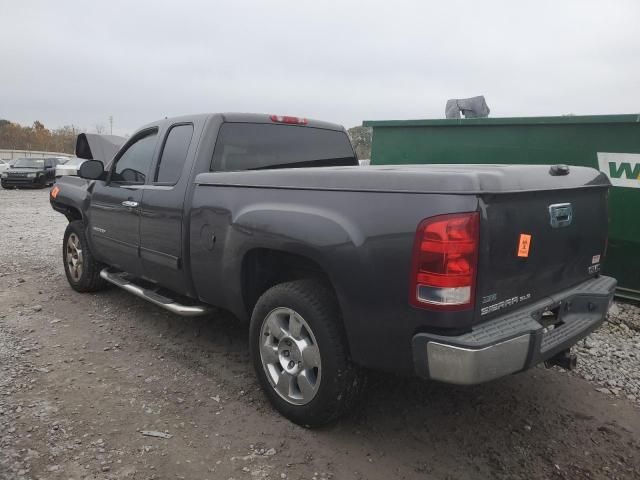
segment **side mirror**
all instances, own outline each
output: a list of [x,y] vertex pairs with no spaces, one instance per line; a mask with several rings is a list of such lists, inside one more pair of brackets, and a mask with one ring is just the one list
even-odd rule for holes
[[105,176],[104,165],[102,161],[96,160],[87,160],[81,164],[78,170],[78,176],[85,179],[94,180],[102,180]]

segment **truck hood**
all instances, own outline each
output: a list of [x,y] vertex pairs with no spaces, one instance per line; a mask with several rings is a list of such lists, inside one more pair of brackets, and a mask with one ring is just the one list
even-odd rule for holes
[[110,162],[123,144],[125,144],[126,138],[121,136],[82,133],[77,136],[75,152],[77,157],[88,160],[99,160],[106,164]]
[[550,166],[532,165],[475,165],[417,165],[301,168],[228,172],[208,172],[197,175],[195,181],[199,185],[235,186],[271,188],[391,192],[406,193],[428,193],[479,194],[569,189],[594,187],[607,188],[611,183],[606,175],[592,168],[571,166],[567,175],[552,174]]

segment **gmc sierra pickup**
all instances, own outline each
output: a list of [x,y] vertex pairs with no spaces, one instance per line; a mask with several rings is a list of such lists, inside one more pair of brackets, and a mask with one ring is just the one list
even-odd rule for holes
[[98,291],[109,282],[181,316],[204,315],[214,306],[230,311],[241,320],[249,321],[250,354],[259,382],[276,409],[296,423],[312,426],[332,421],[353,405],[364,385],[364,369],[382,369],[455,384],[476,384],[521,371],[543,362],[571,367],[570,347],[601,324],[612,301],[616,280],[599,274],[606,248],[608,179],[605,175],[591,168],[552,166],[445,165],[360,167],[343,126],[286,116],[247,114],[209,114],[160,120],[143,127],[123,145],[113,159],[94,160],[89,148],[79,148],[86,157],[77,177],[64,177],[51,189],[51,206],[70,220],[63,239],[63,262],[69,284],[79,292]]

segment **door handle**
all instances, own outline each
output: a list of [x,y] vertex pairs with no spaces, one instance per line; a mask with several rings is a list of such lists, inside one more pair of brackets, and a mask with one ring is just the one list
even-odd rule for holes
[[123,200],[122,205],[129,208],[134,208],[138,206],[138,202],[134,201],[124,201]]

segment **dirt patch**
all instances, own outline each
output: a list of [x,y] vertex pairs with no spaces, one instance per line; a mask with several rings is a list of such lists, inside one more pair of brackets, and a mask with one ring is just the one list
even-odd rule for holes
[[513,478],[638,478],[640,474],[640,410],[631,400],[599,393],[591,382],[559,370],[537,369],[478,387],[462,388],[374,373],[365,401],[354,414],[329,427],[312,431],[290,424],[271,409],[256,384],[248,357],[247,329],[225,313],[199,320],[183,320],[114,288],[98,294],[81,295],[70,290],[64,277],[60,255],[65,218],[49,210],[46,191],[0,191],[0,362],[0,479],[91,479],[269,479]]

